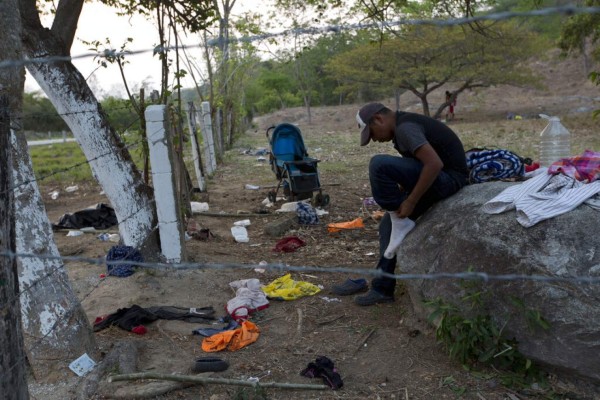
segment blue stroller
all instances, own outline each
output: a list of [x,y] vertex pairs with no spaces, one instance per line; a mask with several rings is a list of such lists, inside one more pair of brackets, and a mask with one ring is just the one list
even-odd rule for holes
[[276,126],[269,127],[266,132],[271,147],[270,162],[271,168],[279,181],[276,189],[269,192],[268,197],[271,202],[276,202],[278,189],[283,186],[284,195],[291,201],[301,200],[313,197],[313,192],[318,191],[315,200],[315,206],[325,206],[329,204],[329,195],[323,194],[321,189],[317,165],[320,160],[309,157],[300,131],[297,126],[287,123],[283,123]]

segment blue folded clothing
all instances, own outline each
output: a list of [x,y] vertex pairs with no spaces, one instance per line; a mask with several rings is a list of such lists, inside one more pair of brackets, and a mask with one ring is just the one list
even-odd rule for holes
[[524,164],[521,158],[517,155],[507,150],[501,149],[492,150],[472,151],[466,153],[467,161],[467,166],[470,170],[469,175],[469,181],[472,183],[479,183],[510,178],[524,176]]
[[225,327],[219,328],[200,328],[192,331],[193,334],[197,335],[201,335],[207,337],[226,331],[231,330],[237,329],[239,325],[235,320],[231,320]]

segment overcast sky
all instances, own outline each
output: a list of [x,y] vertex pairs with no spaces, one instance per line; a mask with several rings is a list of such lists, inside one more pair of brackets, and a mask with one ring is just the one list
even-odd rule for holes
[[[160,84],[160,62],[158,57],[153,56],[151,50],[158,42],[158,34],[152,20],[147,20],[141,16],[123,17],[117,16],[114,9],[99,3],[91,3],[86,2],[83,7],[71,53],[74,57],[94,53],[89,47],[81,42],[97,40],[104,44],[109,37],[113,49],[119,49],[129,37],[133,38],[133,42],[127,45],[127,49],[133,51],[149,50],[146,52],[125,57],[128,63],[125,67],[125,74],[131,89],[139,88],[144,80],[155,83],[151,87],[158,89]],[[73,63],[87,80],[96,96],[101,98],[107,95],[125,97],[125,92],[118,66],[109,64],[107,68],[99,67],[98,63],[91,54],[84,58],[73,59]],[[244,11],[263,12],[270,7],[270,0],[237,0],[233,11],[233,15],[241,15]],[[28,74],[25,86],[26,91],[41,91],[38,85]],[[199,42],[198,34],[183,38],[183,44],[190,46],[197,46]],[[270,45],[265,41],[259,46],[266,58],[270,52],[276,51],[277,46]],[[275,27],[274,32],[279,32],[290,27],[282,20],[272,21]],[[202,50],[198,48],[190,50],[191,55],[199,59]],[[192,87],[194,83],[189,76],[182,83],[184,87]],[[52,17],[50,15],[43,23],[47,28],[51,26]],[[256,5],[260,2],[262,10],[257,10]],[[171,68],[171,77],[175,68],[174,64]],[[181,68],[188,70],[185,65],[180,65]]]
[[[113,47],[118,49],[129,36],[135,39],[127,48],[133,50],[151,49],[158,41],[158,35],[152,23],[137,15],[130,18],[118,17],[113,9],[98,3],[85,3],[83,7],[76,34],[76,38],[72,46],[71,55],[75,56],[92,53],[87,46],[83,44],[81,40],[88,41],[98,40],[104,42],[109,37]],[[118,67],[111,65],[106,68],[98,68],[98,62],[92,56],[72,61],[86,79],[93,73],[96,82],[91,82],[92,88],[107,92],[120,91],[124,93],[122,82]],[[159,83],[160,65],[150,52],[132,56],[127,58],[129,62],[125,69],[126,75],[131,82],[137,84],[148,77],[153,77],[155,81]],[[40,90],[34,80],[28,75],[26,81],[26,91]]]

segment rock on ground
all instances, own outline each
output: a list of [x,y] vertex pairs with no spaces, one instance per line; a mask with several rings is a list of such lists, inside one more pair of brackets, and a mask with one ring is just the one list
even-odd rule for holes
[[[596,277],[600,275],[600,236],[598,232],[600,213],[585,205],[565,214],[542,222],[526,229],[517,222],[514,210],[497,215],[489,215],[482,212],[481,206],[511,184],[502,181],[468,186],[452,197],[436,205],[424,215],[404,241],[399,252],[399,271],[406,273],[456,273],[471,270],[495,275],[512,274],[557,277]],[[504,325],[506,334],[517,339],[521,353],[535,361],[594,380],[600,380],[600,292],[600,284],[589,284],[578,282],[547,282],[518,280],[500,281],[478,282],[478,288],[485,290],[483,313],[491,315],[500,327]],[[460,298],[467,292],[463,281],[451,279],[407,281],[409,292],[416,310],[425,316],[432,311],[423,305],[422,300],[440,298],[460,306],[467,306]],[[551,325],[547,330],[533,327],[527,322],[526,313],[538,311]],[[510,297],[522,300],[524,306],[516,306]]]

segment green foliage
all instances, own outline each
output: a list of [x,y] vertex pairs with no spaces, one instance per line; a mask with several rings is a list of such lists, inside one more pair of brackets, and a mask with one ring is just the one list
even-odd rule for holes
[[[595,84],[598,86],[600,86],[600,72],[591,72],[590,75],[590,80]],[[600,109],[593,111],[593,117],[596,118],[600,115]]]
[[[457,360],[466,368],[471,370],[480,365],[492,366],[501,371],[500,377],[504,385],[524,385],[542,379],[542,374],[533,364],[531,360],[523,356],[518,350],[518,342],[513,338],[507,338],[503,333],[505,327],[510,321],[509,317],[503,326],[499,327],[489,314],[482,314],[486,292],[476,289],[473,281],[462,287],[469,290],[461,298],[461,306],[449,303],[439,298],[424,303],[433,309],[428,318],[430,322],[437,324],[436,333],[437,340],[445,346],[451,358]],[[537,310],[527,309],[522,300],[511,296],[510,301],[515,307],[517,316],[521,315],[526,321],[533,333],[537,329],[549,329],[549,324],[540,314]]]
[[185,29],[191,32],[198,32],[207,27],[214,20],[215,16],[214,10],[211,2],[200,0],[165,0],[161,1],[149,0],[99,0],[103,3],[119,9],[121,15],[127,15],[140,14],[146,16],[153,16],[158,8],[165,9],[173,18],[176,23]]
[[[595,46],[600,38],[600,14],[595,13],[593,14],[581,14],[570,17],[567,22],[562,25],[561,36],[558,43],[560,48],[567,52],[575,50],[583,50],[587,38],[591,39],[592,44]],[[596,7],[600,6],[600,0],[586,0],[583,5],[590,7]],[[600,59],[600,49],[597,45],[593,51],[597,59]]]
[[38,92],[34,92],[32,93],[24,93],[23,98],[23,129],[26,131],[46,132],[51,131],[67,131],[70,129],[56,111],[54,107],[48,98],[43,96]]
[[[591,55],[595,60],[600,61],[600,47],[598,44],[600,40],[600,14],[596,13],[592,14],[581,14],[570,17],[562,26],[561,35],[558,44],[561,49],[567,54],[575,51],[582,52],[586,52],[586,43],[591,42]],[[597,85],[600,85],[600,81],[599,77],[600,71],[592,71],[589,76],[590,80]],[[590,7],[596,7],[600,6],[600,0],[585,0],[584,5]],[[593,117],[596,118],[600,113],[600,109],[593,111]]]
[[[538,17],[520,17],[512,19],[520,26],[526,26],[530,30],[537,33],[554,42],[559,39],[561,28],[567,18],[565,15],[560,14],[546,15],[542,18]],[[561,0],[500,0],[490,9],[489,13],[506,12],[510,11],[515,12],[526,12],[541,8],[562,6],[571,2]]]
[[107,114],[111,125],[116,131],[122,134],[127,131],[139,131],[140,127],[140,121],[139,117],[133,108],[130,101],[125,99],[122,99],[110,96],[101,101],[101,106]]
[[385,37],[381,40],[359,46],[352,50],[333,57],[325,67],[326,71],[342,83],[342,89],[348,93],[361,91],[369,85],[380,89],[401,89],[411,91],[424,102],[424,114],[429,115],[427,95],[441,86],[446,84],[458,87],[457,91],[500,84],[521,85],[534,85],[537,81],[536,75],[523,63],[529,58],[541,52],[546,46],[535,34],[508,23],[495,25],[494,37],[485,36],[473,30],[464,30],[458,27],[441,28],[428,26],[409,27],[400,32],[398,37]]

